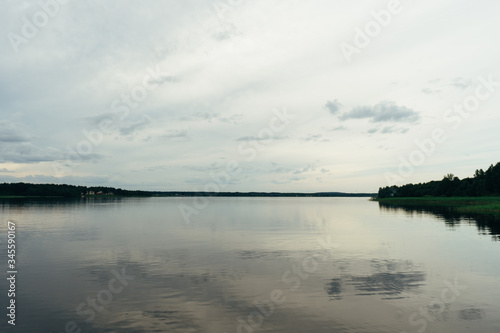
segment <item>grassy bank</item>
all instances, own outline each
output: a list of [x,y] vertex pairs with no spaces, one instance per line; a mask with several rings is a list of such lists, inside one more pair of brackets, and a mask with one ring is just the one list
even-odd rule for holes
[[451,207],[459,212],[470,213],[489,213],[500,214],[500,197],[400,197],[396,198],[392,198],[374,199],[382,203],[409,206],[432,206]]

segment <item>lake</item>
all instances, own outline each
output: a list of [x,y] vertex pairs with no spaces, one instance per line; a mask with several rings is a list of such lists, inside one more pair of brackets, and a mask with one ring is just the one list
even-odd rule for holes
[[178,207],[194,207],[193,198],[90,198],[74,200],[44,199],[0,200],[2,270],[7,278],[7,223],[12,220],[16,227],[16,327],[7,324],[8,280],[1,278],[3,319],[0,325],[0,332],[315,332],[500,332],[500,246],[498,230],[466,217],[454,216],[451,224],[449,217],[428,211],[382,207],[366,198],[207,198],[186,221]]

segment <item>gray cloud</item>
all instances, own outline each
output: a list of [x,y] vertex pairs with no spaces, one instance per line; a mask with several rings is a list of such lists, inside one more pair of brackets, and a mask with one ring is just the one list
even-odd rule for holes
[[134,134],[135,132],[140,130],[144,128],[153,121],[152,120],[149,116],[144,116],[142,120],[123,127],[119,129],[120,134],[124,136],[130,136]]
[[341,125],[341,126],[334,127],[326,130],[329,132],[332,132],[345,130],[347,129],[346,127]]
[[133,116],[127,115],[127,118],[121,119],[119,114],[115,113],[111,113],[107,112],[96,116],[86,117],[85,119],[87,126],[86,130],[96,130],[100,128],[101,124],[106,124],[106,131],[115,132],[122,136],[130,137],[137,132],[145,128],[149,124],[153,122],[153,120],[150,116],[146,115],[142,115],[142,120],[137,120],[141,117],[137,115]]
[[[51,147],[44,146],[43,142],[36,136],[28,134],[28,130],[25,125],[19,125],[5,121],[0,121],[0,163],[10,162],[15,163],[19,163],[34,164],[42,162],[66,161],[66,150],[58,149]],[[103,157],[95,153],[93,154],[86,154],[78,157],[80,161],[94,161]],[[9,172],[4,168],[1,172]]]
[[282,140],[287,138],[289,137],[283,136],[274,136],[270,138],[268,137],[247,136],[246,136],[244,136],[236,139],[235,141],[260,141],[275,140]]
[[105,113],[94,116],[86,117],[84,119],[88,125],[92,126],[93,127],[98,128],[101,123],[101,122],[105,121],[107,122],[111,122],[113,125],[121,121],[118,115],[110,112]]
[[280,185],[287,184],[291,183],[293,181],[287,180],[272,180],[271,183],[276,185]]
[[439,93],[442,91],[438,89],[436,89],[424,88],[423,90],[422,88],[422,93],[430,95]]
[[389,101],[384,101],[372,106],[360,106],[354,108],[349,112],[343,114],[338,118],[343,121],[350,119],[370,119],[370,121],[375,123],[380,122],[401,122],[416,123],[420,118],[419,113],[411,109],[404,106],[400,106],[393,102]]
[[207,166],[194,166],[196,165],[188,166],[183,166],[183,169],[188,170],[204,172],[211,171],[223,170],[224,168],[224,166],[223,165],[219,165],[215,162]]
[[220,114],[218,113],[200,112],[202,113],[198,113],[193,117],[197,118],[208,121],[208,122],[212,122],[212,120],[217,119],[219,118]]
[[321,139],[322,138],[322,134],[311,134],[309,135],[306,137],[301,139],[303,140],[306,141],[317,141]]
[[272,180],[271,183],[278,185],[288,184],[299,181],[306,179],[306,177],[300,176],[294,176],[296,177],[291,177],[285,180]]
[[470,80],[465,79],[461,77],[458,77],[451,80],[450,85],[456,87],[456,88],[465,89],[472,84],[472,81]]
[[29,136],[25,133],[17,126],[12,123],[5,121],[0,121],[0,143],[14,143],[25,142],[29,141]]
[[52,161],[62,160],[64,158],[63,154],[59,151],[53,148],[40,148],[31,143],[27,142],[21,142],[23,143],[4,144],[0,145],[0,162],[27,163],[34,163]]
[[398,133],[402,134],[406,133],[409,129],[410,128],[404,128],[393,126],[386,126],[382,128],[380,132],[383,134],[394,133]]
[[14,132],[0,132],[0,142],[26,142],[27,140],[28,139],[24,136]]
[[310,164],[303,168],[295,170],[293,173],[294,174],[299,174],[306,173],[310,171],[314,171],[316,170],[316,166],[314,164]]
[[339,112],[342,105],[336,98],[334,101],[327,101],[324,107],[326,109],[333,115],[337,114]]
[[234,124],[238,124],[242,123],[244,118],[244,114],[237,114],[227,117],[221,117],[218,119],[222,122]]
[[273,170],[273,172],[280,173],[284,173],[291,172],[292,170],[292,169],[284,167],[278,167]]
[[[0,121],[0,163],[6,162],[21,163],[26,163],[30,164],[35,163],[61,160],[64,156],[60,151],[54,148],[44,148],[32,142],[36,139],[27,133],[27,129],[23,127],[7,121]],[[9,171],[1,171],[5,173]]]
[[190,116],[183,116],[179,119],[182,121],[194,121],[201,120],[206,121],[210,123],[215,120],[220,122],[234,124],[241,124],[244,118],[244,114],[236,114],[223,117],[220,113],[214,112],[200,112]]
[[394,126],[387,126],[383,128],[382,127],[381,133],[385,134],[390,133],[392,133],[396,131],[394,128]]
[[402,134],[406,133],[409,129],[410,128],[405,128],[394,126],[384,126],[386,127],[378,128],[372,128],[368,130],[368,133],[371,134],[378,132],[382,134],[398,133]]
[[184,140],[188,140],[189,138],[187,131],[188,130],[170,130],[166,132],[168,133],[163,135],[159,138],[165,139],[169,139],[167,140],[173,139]]
[[87,186],[100,185],[104,186],[108,185],[112,185],[109,181],[109,177],[105,176],[93,176],[83,177],[73,176],[57,177],[38,174],[21,177],[10,176],[1,176],[0,179],[1,182],[13,182],[44,183],[64,184],[81,185]]

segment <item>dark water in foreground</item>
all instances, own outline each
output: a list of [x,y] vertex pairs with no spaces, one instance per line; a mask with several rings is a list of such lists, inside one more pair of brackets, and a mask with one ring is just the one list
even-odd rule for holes
[[[180,204],[192,205],[194,198],[130,198],[126,199],[86,199],[74,201],[33,201],[13,200],[0,202],[0,253],[2,318],[0,332],[164,332],[488,332],[500,332],[500,243],[494,229],[481,227],[468,218],[455,217],[452,224],[444,216],[430,212],[383,208],[365,198],[211,198],[208,205],[186,223],[178,208]],[[7,220],[16,222],[17,267],[16,288],[16,327],[7,324]]]

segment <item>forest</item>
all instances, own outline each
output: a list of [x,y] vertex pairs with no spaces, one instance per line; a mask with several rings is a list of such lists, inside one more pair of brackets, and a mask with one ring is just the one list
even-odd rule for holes
[[0,197],[16,196],[31,197],[78,197],[131,196],[138,197],[161,196],[202,196],[247,197],[373,197],[375,193],[354,193],[332,192],[304,193],[255,192],[213,192],[191,191],[152,191],[126,190],[119,188],[96,186],[91,187],[60,184],[34,184],[33,183],[0,183]]
[[378,194],[378,198],[403,197],[423,197],[427,196],[440,197],[467,197],[490,196],[500,196],[500,162],[495,165],[492,165],[485,171],[481,169],[476,170],[473,176],[468,178],[460,179],[451,173],[444,176],[442,180],[416,184],[408,184],[400,186],[391,186],[379,188]]
[[102,187],[98,186],[94,187],[79,186],[62,184],[34,184],[19,182],[21,183],[0,183],[0,196],[7,196],[48,197],[80,197],[83,195],[88,195],[92,193],[91,195],[106,195],[129,196],[150,196],[151,193],[143,191],[132,191],[107,187]]

